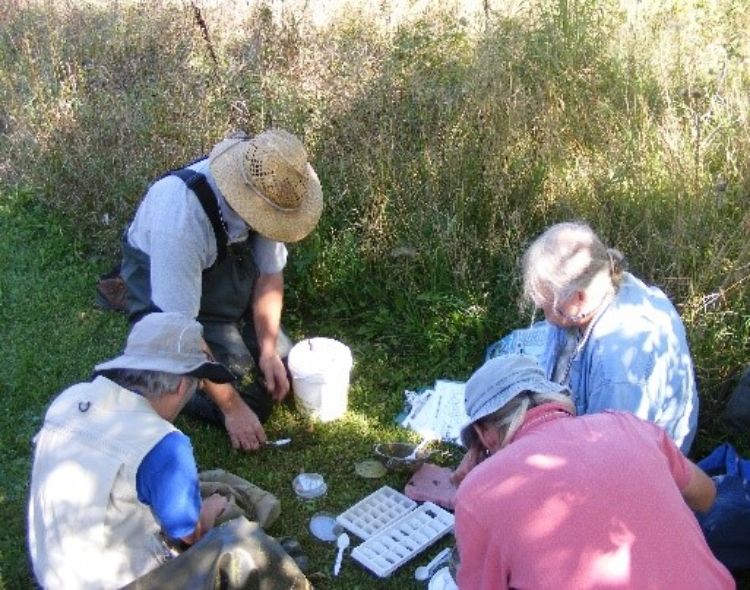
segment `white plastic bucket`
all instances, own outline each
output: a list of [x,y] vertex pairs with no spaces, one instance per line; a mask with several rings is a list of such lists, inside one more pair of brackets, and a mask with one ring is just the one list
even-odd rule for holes
[[288,357],[288,364],[291,375],[296,407],[302,414],[324,422],[332,421],[343,416],[347,412],[349,382],[352,365],[352,357],[350,349],[342,343],[333,339],[317,337],[298,342],[291,350]]

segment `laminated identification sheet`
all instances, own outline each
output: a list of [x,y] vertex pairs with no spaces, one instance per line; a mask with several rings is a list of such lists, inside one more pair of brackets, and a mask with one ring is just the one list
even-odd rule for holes
[[424,439],[437,440],[459,444],[460,429],[468,420],[464,407],[464,393],[465,383],[445,380],[437,380],[433,388],[418,392],[409,391],[405,392],[406,398],[411,410],[400,424],[419,433]]

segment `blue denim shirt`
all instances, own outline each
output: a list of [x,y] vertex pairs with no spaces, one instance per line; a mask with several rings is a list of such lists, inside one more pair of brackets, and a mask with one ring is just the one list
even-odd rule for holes
[[[570,385],[578,415],[600,412],[607,409],[624,410],[663,427],[684,453],[688,452],[696,433],[698,409],[698,399],[693,366],[683,324],[676,309],[660,289],[647,285],[627,272],[617,294],[591,328],[589,339],[571,360]],[[548,378],[552,379],[557,358],[566,340],[566,330],[551,324],[545,349],[540,362]]]

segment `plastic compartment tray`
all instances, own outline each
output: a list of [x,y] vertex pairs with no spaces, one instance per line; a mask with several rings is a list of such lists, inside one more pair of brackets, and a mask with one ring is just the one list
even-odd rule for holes
[[336,517],[339,524],[362,539],[367,540],[379,531],[391,524],[415,508],[418,504],[406,496],[387,486],[383,486]]
[[454,528],[454,515],[430,502],[426,502],[402,518],[381,531],[354,549],[351,554],[354,559],[380,577],[386,577]]

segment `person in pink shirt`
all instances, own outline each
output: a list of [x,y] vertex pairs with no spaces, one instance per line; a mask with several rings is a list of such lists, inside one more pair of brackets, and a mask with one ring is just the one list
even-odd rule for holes
[[716,494],[712,479],[686,458],[661,428],[627,413],[610,411],[577,417],[566,388],[547,380],[535,360],[528,356],[510,355],[492,359],[474,373],[466,385],[465,404],[470,423],[462,429],[462,440],[470,451],[455,479],[461,480],[456,497],[455,532],[460,560],[456,579],[460,590],[545,589],[570,590],[617,589],[726,589],[736,587],[731,574],[711,554],[692,511],[710,509]]

